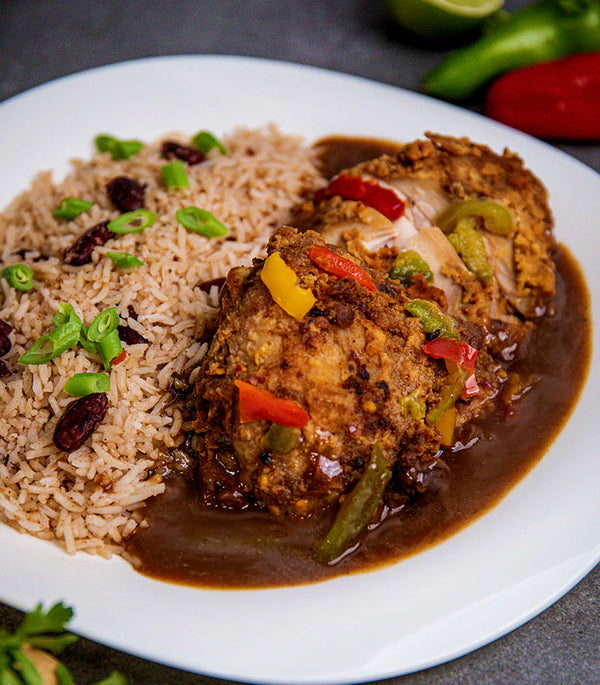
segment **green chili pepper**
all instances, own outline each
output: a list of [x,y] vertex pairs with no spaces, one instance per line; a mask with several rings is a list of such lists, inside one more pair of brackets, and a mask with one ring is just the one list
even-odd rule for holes
[[439,66],[427,75],[423,83],[423,90],[432,95],[453,100],[466,99],[493,78],[505,72],[537,63],[551,61],[574,53],[600,51],[600,0],[539,0],[518,11],[500,23],[495,30],[488,32],[478,41],[454,52]]
[[51,360],[79,342],[81,325],[75,322],[69,322],[59,326],[46,335],[41,337],[19,358],[18,363],[26,365],[31,364],[41,364]]
[[431,269],[425,260],[414,250],[405,250],[398,255],[388,276],[393,279],[398,280],[405,286],[410,286],[414,273],[421,273],[428,283],[432,283],[434,278]]
[[507,236],[513,231],[513,217],[507,206],[499,202],[491,200],[465,200],[452,203],[449,207],[436,218],[435,224],[446,233],[451,233],[462,218],[481,218],[485,230],[498,235]]
[[180,209],[176,213],[176,218],[186,229],[204,236],[208,238],[221,237],[227,235],[229,230],[208,211],[192,206]]
[[140,209],[128,212],[122,214],[108,223],[108,229],[115,233],[122,234],[139,232],[153,225],[157,218],[156,213],[146,209]]
[[454,322],[451,317],[444,313],[436,303],[428,300],[414,299],[404,305],[405,309],[413,316],[419,319],[425,333],[438,333],[440,337],[458,339],[459,336],[456,330]]
[[170,189],[174,189],[187,188],[189,185],[189,181],[184,164],[180,159],[166,164],[161,167],[161,170],[166,187]]
[[118,327],[119,323],[119,315],[116,308],[112,307],[101,312],[96,316],[89,328],[87,335],[88,339],[94,342],[99,342]]
[[53,211],[53,217],[70,220],[74,219],[84,212],[92,208],[94,203],[73,197],[67,197],[62,200],[58,206]]
[[442,386],[440,393],[441,398],[438,404],[431,408],[426,415],[426,423],[430,426],[435,426],[439,421],[444,413],[456,403],[462,392],[465,381],[471,372],[465,368],[456,364],[451,364],[451,370],[446,384]]
[[70,377],[66,382],[64,388],[65,392],[71,395],[79,397],[98,392],[108,392],[110,385],[110,381],[109,376],[104,373],[78,373]]
[[401,403],[402,409],[405,415],[410,414],[416,421],[424,418],[426,414],[426,404],[422,397],[421,397],[416,391],[402,398]]
[[360,533],[367,525],[377,506],[381,503],[384,491],[391,477],[391,472],[377,442],[373,449],[371,458],[361,478],[341,504],[331,528],[319,546],[317,551],[320,558],[325,562],[330,563],[339,557],[347,547]]
[[226,149],[222,142],[217,139],[214,135],[207,131],[201,131],[193,137],[192,144],[203,153],[206,154],[213,148],[217,148],[222,155],[226,155]]
[[136,140],[120,140],[109,135],[103,134],[95,137],[95,146],[99,152],[109,152],[114,160],[127,159],[141,151],[145,144]]
[[33,272],[31,268],[24,264],[15,264],[4,268],[0,273],[0,276],[4,278],[15,289],[23,291],[30,290],[33,286]]
[[265,444],[269,450],[282,454],[287,454],[297,446],[301,433],[301,429],[287,426],[283,426],[276,423],[272,423],[265,436]]
[[449,235],[448,239],[467,267],[476,277],[486,282],[492,279],[493,271],[492,267],[486,255],[485,244],[482,236],[473,226],[473,220],[466,218],[459,220],[454,232]]

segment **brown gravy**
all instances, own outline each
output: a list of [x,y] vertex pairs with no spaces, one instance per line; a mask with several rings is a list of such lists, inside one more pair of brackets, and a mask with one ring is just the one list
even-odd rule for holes
[[[591,357],[591,319],[589,294],[579,267],[565,247],[557,248],[557,294],[553,313],[545,317],[536,329],[526,356],[510,368],[518,372],[540,376],[540,381],[516,405],[516,415],[507,418],[499,405],[462,438],[469,445],[445,457],[454,475],[447,492],[433,496],[425,496],[386,519],[363,539],[358,549],[333,566],[323,566],[313,558],[312,548],[330,526],[330,521],[289,522],[274,520],[268,515],[255,512],[233,513],[206,510],[199,507],[192,483],[182,478],[169,480],[165,494],[150,500],[144,509],[149,526],[139,529],[129,542],[126,552],[140,572],[162,580],[195,586],[226,589],[272,587],[314,582],[334,576],[364,571],[405,558],[449,537],[496,504],[543,456],[568,419],[585,381]],[[329,138],[328,145],[339,153],[335,159],[330,157],[326,169],[328,174],[384,151],[393,152],[392,143],[362,140],[366,146],[336,144]]]

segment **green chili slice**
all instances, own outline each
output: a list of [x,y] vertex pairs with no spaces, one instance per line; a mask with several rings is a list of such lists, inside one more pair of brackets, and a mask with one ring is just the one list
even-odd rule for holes
[[94,342],[99,342],[118,327],[119,323],[119,315],[116,308],[112,307],[101,312],[96,316],[89,328],[87,335],[88,339]]
[[156,213],[146,209],[140,209],[128,212],[122,214],[108,223],[108,229],[115,233],[122,234],[139,232],[153,225],[157,218]]
[[456,403],[462,392],[465,381],[471,372],[465,368],[459,365],[451,363],[451,369],[447,383],[443,385],[440,391],[441,397],[440,401],[426,413],[426,423],[430,426],[435,426],[439,421],[444,413]]
[[201,131],[193,137],[192,144],[198,149],[205,154],[206,154],[215,147],[222,155],[226,155],[227,153],[226,149],[223,143],[219,140],[211,133],[207,131]]
[[219,221],[209,212],[191,205],[190,207],[179,209],[176,213],[176,218],[186,229],[204,236],[208,238],[220,237],[225,236],[229,233],[229,229]]
[[432,283],[434,279],[432,271],[426,261],[414,250],[407,250],[400,253],[396,259],[389,273],[389,277],[393,279],[398,280],[405,286],[411,285],[413,275],[420,272],[428,283]]
[[123,347],[119,338],[118,332],[115,328],[98,341],[98,348],[105,370],[110,371],[113,360],[120,356],[123,351]]
[[166,164],[161,167],[164,182],[167,188],[174,189],[187,188],[189,185],[189,181],[184,164],[180,159]]
[[71,395],[79,397],[100,392],[108,392],[110,385],[110,380],[108,375],[104,373],[77,373],[67,380],[64,387],[65,392]]
[[102,134],[95,137],[95,143],[96,149],[100,152],[109,152],[114,160],[127,159],[141,151],[145,145],[141,141],[133,140],[120,140],[110,135]]
[[74,197],[66,197],[61,202],[53,211],[53,217],[71,220],[76,218],[84,212],[92,208],[94,203]]
[[46,335],[41,337],[19,358],[18,363],[26,365],[31,364],[41,364],[51,360],[79,342],[81,325],[75,322],[68,322],[59,326]]
[[378,444],[375,443],[370,460],[361,478],[353,489],[342,502],[331,528],[319,546],[317,551],[320,558],[329,564],[337,559],[368,524],[371,517],[382,500],[384,491],[391,477],[391,472]]
[[448,235],[448,239],[467,267],[476,277],[486,282],[491,280],[493,275],[493,269],[491,264],[487,258],[484,240],[481,234],[474,228],[472,219],[468,218],[461,218],[452,234]]
[[21,291],[25,291],[30,290],[33,286],[33,272],[31,268],[24,264],[15,264],[2,269],[0,276],[2,277],[14,288]]
[[137,266],[141,266],[145,263],[130,253],[123,252],[109,251],[106,254],[117,267],[118,268],[125,269]]
[[413,316],[419,319],[425,333],[438,333],[440,337],[458,339],[459,335],[456,329],[454,322],[451,317],[444,313],[436,303],[428,300],[414,299],[404,305],[404,308]]
[[512,232],[513,226],[513,217],[507,206],[499,202],[492,200],[466,200],[455,202],[437,217],[436,224],[446,233],[451,233],[457,226],[462,218],[479,219],[483,222],[483,227],[488,231],[495,234],[506,236]]

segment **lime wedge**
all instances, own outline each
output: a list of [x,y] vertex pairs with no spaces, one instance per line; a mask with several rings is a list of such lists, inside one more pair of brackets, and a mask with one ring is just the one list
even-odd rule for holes
[[447,39],[474,29],[503,6],[505,0],[386,0],[387,8],[398,23],[408,30],[426,38],[441,39]]

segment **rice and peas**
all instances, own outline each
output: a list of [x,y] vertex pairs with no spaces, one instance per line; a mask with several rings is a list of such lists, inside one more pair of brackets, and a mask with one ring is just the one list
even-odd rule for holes
[[[208,347],[201,339],[207,317],[215,314],[217,287],[204,291],[198,286],[225,275],[229,269],[262,255],[267,236],[289,219],[290,208],[320,180],[311,151],[299,137],[284,135],[274,127],[257,130],[238,129],[223,139],[227,155],[213,149],[202,164],[186,166],[189,188],[165,188],[160,142],[150,144],[128,159],[114,161],[109,153],[97,154],[89,161],[74,161],[74,169],[61,183],[53,184],[50,172],[39,173],[28,190],[14,200],[0,216],[0,267],[23,262],[33,269],[34,287],[27,291],[16,290],[1,278],[0,318],[12,326],[10,352],[1,359],[12,373],[0,381],[0,521],[40,538],[58,541],[70,554],[80,549],[106,556],[122,551],[122,542],[143,520],[143,501],[164,491],[165,485],[152,471],[163,450],[179,445],[183,418],[180,410],[169,402],[168,387],[172,377],[192,374]],[[51,328],[60,303],[70,303],[87,327],[100,312],[115,306],[123,323],[149,341],[145,344],[125,345],[127,357],[110,371],[109,407],[106,416],[83,446],[71,453],[58,450],[52,441],[55,424],[73,398],[64,391],[65,382],[76,373],[103,371],[99,358],[78,344],[47,363],[26,366],[16,363],[23,353]],[[145,207],[158,215],[153,226],[141,232],[122,234],[93,250],[92,263],[81,266],[66,265],[61,256],[88,227],[120,216],[105,192],[108,181],[123,174],[145,185]],[[227,237],[209,238],[186,230],[175,218],[176,210],[190,205],[208,210],[229,229]],[[56,219],[52,212],[66,196],[92,201],[94,206],[73,220]],[[131,269],[119,269],[106,255],[110,250],[132,254],[145,264]],[[189,145],[181,135],[167,137]]]

